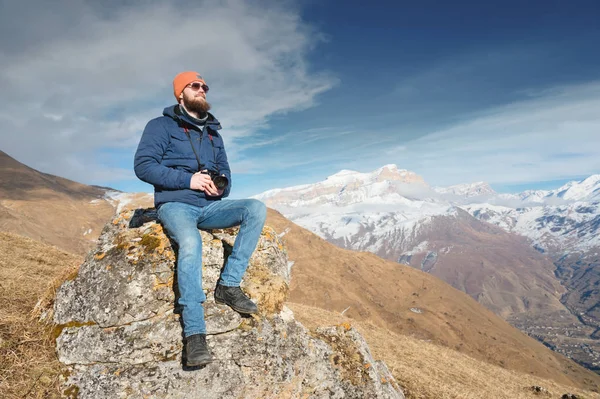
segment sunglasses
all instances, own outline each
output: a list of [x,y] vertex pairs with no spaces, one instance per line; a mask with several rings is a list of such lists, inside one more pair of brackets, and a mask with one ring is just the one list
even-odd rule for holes
[[209,91],[209,87],[205,84],[198,82],[194,82],[188,85],[193,91],[198,91],[201,87],[205,93]]

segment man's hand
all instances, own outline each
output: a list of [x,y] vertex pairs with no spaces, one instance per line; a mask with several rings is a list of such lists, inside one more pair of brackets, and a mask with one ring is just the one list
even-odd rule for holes
[[222,195],[224,190],[218,190],[214,184],[210,176],[206,174],[200,172],[196,172],[192,177],[190,184],[190,188],[193,190],[204,191],[207,195],[212,196],[217,196]]

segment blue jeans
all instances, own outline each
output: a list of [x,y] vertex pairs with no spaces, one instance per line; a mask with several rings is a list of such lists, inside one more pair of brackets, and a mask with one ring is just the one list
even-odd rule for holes
[[199,207],[184,203],[176,202],[163,203],[158,210],[158,217],[168,235],[179,246],[177,261],[177,278],[180,294],[179,303],[182,307],[182,313],[185,337],[196,334],[205,334],[206,330],[202,303],[207,299],[202,289],[202,241],[198,229],[215,229],[241,226],[232,250],[224,267],[218,283],[225,286],[239,286],[248,265],[249,260],[257,245],[266,217],[266,206],[260,201],[254,199],[226,200],[216,201],[204,207]]

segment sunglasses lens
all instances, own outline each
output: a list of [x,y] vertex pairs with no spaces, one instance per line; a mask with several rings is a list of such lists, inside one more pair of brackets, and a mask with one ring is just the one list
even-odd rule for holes
[[208,92],[209,88],[206,84],[203,84],[199,82],[195,82],[191,84],[190,83],[190,88],[195,91],[197,91],[201,88],[202,88],[204,92]]

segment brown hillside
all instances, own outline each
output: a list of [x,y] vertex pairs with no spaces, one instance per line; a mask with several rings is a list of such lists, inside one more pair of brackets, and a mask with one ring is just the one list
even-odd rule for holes
[[64,196],[74,199],[83,199],[100,197],[104,194],[105,190],[97,187],[86,185],[52,175],[40,172],[19,162],[0,150],[0,197],[4,199],[21,200],[27,199],[32,200],[41,198],[46,199],[47,195]]
[[368,321],[393,332],[429,341],[454,349],[491,364],[553,380],[559,383],[595,390],[600,386],[600,376],[553,352],[535,340],[525,335],[485,308],[470,297],[431,275],[397,263],[384,260],[372,254],[341,249],[289,221],[276,211],[269,209],[267,223],[282,234],[292,266],[291,301],[344,314],[358,321]]
[[[550,258],[538,252],[521,236],[506,232],[500,228],[478,220],[459,208],[455,217],[445,216],[435,216],[430,224],[420,227],[415,242],[427,241],[429,250],[413,255],[410,260],[410,265],[419,268],[428,251],[435,251],[438,255],[436,261],[425,270],[474,298],[480,303],[505,319],[514,314],[534,314],[560,312],[568,313],[567,309],[560,303],[560,297],[565,291],[554,275],[555,266]],[[398,260],[401,254],[391,247],[388,253],[378,253],[383,259]],[[443,248],[452,248],[446,252]]]
[[[555,267],[551,259],[534,249],[528,241],[521,236],[507,232],[498,227],[477,219],[464,210],[457,208],[453,214],[432,216],[410,235],[406,235],[402,229],[394,230],[381,237],[374,253],[381,258],[402,263],[432,274],[469,295],[488,308],[505,319],[517,315],[522,318],[553,314],[561,320],[568,314],[571,322],[577,322],[577,318],[569,313],[559,298],[566,292],[554,274]],[[324,237],[328,241],[342,248],[367,251],[374,243],[364,238],[372,234],[375,227],[369,226],[349,239],[345,237]]]
[[[287,302],[287,306],[293,310],[296,319],[311,330],[321,326],[327,326],[333,324],[355,327],[366,339],[375,358],[385,361],[397,382],[401,385],[407,399],[452,399],[456,398],[467,399],[491,398],[498,399],[518,399],[546,397],[551,398],[559,398],[568,393],[584,398],[600,398],[600,394],[587,391],[583,391],[526,373],[519,372],[490,364],[442,346],[405,335],[397,334],[368,322],[359,322],[336,313],[295,303]],[[532,388],[537,386],[544,389],[546,393],[537,392]]]
[[108,202],[101,199],[106,190],[97,187],[89,186],[40,172],[16,161],[0,150],[0,230],[26,236],[48,244],[55,245],[72,253],[83,254],[90,249],[104,224],[114,214],[114,208]]

